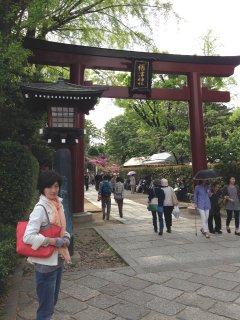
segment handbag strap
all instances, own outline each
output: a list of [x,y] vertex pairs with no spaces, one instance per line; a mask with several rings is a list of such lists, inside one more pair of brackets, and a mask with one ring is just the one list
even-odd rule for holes
[[155,188],[153,186],[153,190],[154,196],[156,198]]
[[44,211],[46,215],[48,222],[49,226],[51,224],[50,221],[49,216],[45,207],[46,206],[44,206],[41,204],[37,204],[37,206],[40,206],[44,208]]

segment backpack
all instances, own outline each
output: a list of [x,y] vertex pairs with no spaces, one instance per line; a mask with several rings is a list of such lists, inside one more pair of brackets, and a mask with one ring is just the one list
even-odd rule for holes
[[110,183],[107,181],[103,181],[103,184],[101,190],[101,195],[104,196],[110,196],[112,191]]

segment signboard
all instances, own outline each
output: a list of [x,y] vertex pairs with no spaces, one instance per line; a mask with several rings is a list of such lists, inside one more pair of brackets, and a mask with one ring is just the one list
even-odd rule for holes
[[135,60],[133,64],[132,77],[132,81],[131,90],[129,90],[133,93],[147,93],[149,94],[151,90],[151,66],[149,61],[145,61]]

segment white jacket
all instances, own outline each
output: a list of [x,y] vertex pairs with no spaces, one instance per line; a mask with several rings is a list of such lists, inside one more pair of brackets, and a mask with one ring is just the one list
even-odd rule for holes
[[176,206],[178,205],[178,201],[175,193],[172,187],[168,186],[166,187],[162,187],[163,192],[164,190],[165,196],[165,197],[163,205],[166,206]]
[[[44,242],[45,238],[46,237],[39,233],[39,229],[40,231],[41,226],[44,226],[48,224],[48,222],[45,211],[43,207],[38,205],[39,204],[43,205],[46,209],[49,217],[50,222],[52,222],[53,211],[50,203],[47,198],[43,195],[41,195],[38,202],[35,206],[31,214],[30,215],[29,220],[23,239],[24,243],[32,245],[32,249],[35,250],[39,248]],[[51,256],[47,258],[41,258],[29,257],[28,260],[31,263],[44,264],[42,265],[54,266],[58,265],[58,252],[57,247]],[[65,236],[70,238],[70,234],[66,231]],[[61,201],[63,199],[59,198]]]

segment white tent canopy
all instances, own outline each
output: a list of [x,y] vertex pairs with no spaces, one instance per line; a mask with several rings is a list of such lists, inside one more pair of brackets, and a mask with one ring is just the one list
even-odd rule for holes
[[175,159],[172,153],[166,152],[161,152],[163,153],[154,154],[149,157],[135,157],[130,159],[122,165],[124,167],[139,166],[151,164],[166,164],[175,163]]
[[136,166],[142,165],[143,163],[146,159],[145,157],[133,157],[123,164],[123,167],[127,167]]
[[144,161],[144,164],[155,164],[174,163],[176,162],[174,157],[172,153],[166,152],[161,152],[163,153],[154,154],[148,158],[148,159]]

